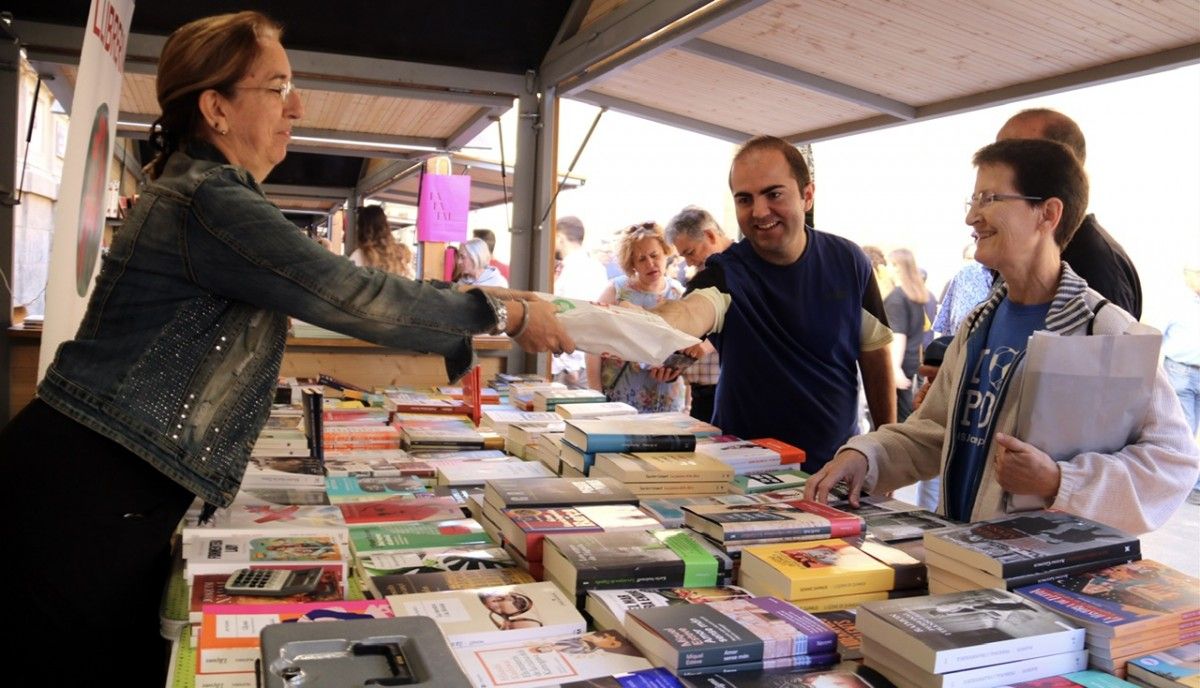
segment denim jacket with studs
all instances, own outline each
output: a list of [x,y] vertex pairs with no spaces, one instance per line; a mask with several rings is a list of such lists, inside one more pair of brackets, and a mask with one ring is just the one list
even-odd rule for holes
[[38,397],[67,416],[117,442],[211,504],[228,506],[238,489],[251,448],[268,416],[286,341],[288,316],[382,345],[444,356],[449,379],[459,378],[474,361],[471,336],[496,327],[496,311],[481,291],[457,292],[443,284],[407,280],[355,264],[322,248],[283,216],[245,169],[227,163],[216,149],[201,143],[171,156],[162,175],[144,190],[105,256],[76,338],[61,345],[38,390]]

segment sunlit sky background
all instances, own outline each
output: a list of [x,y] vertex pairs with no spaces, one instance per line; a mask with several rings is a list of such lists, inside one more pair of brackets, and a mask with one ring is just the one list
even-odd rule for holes
[[[1092,212],[1129,253],[1141,274],[1145,301],[1143,321],[1161,327],[1181,283],[1184,263],[1200,264],[1200,66],[1192,66],[972,112],[814,144],[817,228],[886,249],[904,246],[912,249],[936,293],[960,266],[962,249],[970,240],[962,203],[974,185],[971,153],[992,140],[1008,116],[1028,107],[1049,107],[1068,114],[1079,123],[1087,139]],[[558,215],[578,215],[587,227],[589,247],[627,224],[653,219],[663,224],[685,204],[699,204],[724,221],[728,233],[737,234],[726,178],[733,144],[611,111],[604,113],[574,172],[587,178],[582,188],[563,192],[558,198]],[[566,170],[599,109],[564,99],[561,105],[559,147],[560,172]],[[498,257],[508,261],[507,221],[502,207],[472,213],[471,226],[498,230]],[[498,157],[497,132],[492,127],[475,141],[484,157]],[[515,150],[515,111],[503,120],[506,152]]]

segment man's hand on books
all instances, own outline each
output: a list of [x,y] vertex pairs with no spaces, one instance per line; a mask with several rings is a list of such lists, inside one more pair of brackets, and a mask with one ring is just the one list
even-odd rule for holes
[[853,508],[859,508],[859,499],[868,470],[868,461],[866,456],[857,450],[843,449],[827,464],[807,481],[803,498],[823,504],[827,503],[830,490],[844,482],[848,488],[848,501]]
[[998,482],[1008,493],[1020,495],[1034,495],[1051,501],[1056,497],[1060,484],[1061,473],[1058,464],[1050,456],[1036,447],[1009,435],[997,432],[994,439],[1000,446],[996,454],[995,469]]

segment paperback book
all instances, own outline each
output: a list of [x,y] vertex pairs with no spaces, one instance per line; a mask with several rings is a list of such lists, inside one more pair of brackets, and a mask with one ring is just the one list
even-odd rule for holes
[[652,532],[621,532],[550,536],[544,541],[543,562],[546,577],[557,583],[565,590],[580,596],[591,590],[631,588],[706,587],[728,584],[733,562],[728,556],[684,530],[661,530]]
[[757,594],[770,595],[789,600],[794,600],[892,590],[895,585],[895,573],[891,567],[875,559],[858,547],[840,539],[785,543],[748,547],[743,551],[741,559],[741,574],[753,579],[755,586],[743,581],[744,586]]
[[570,507],[530,508],[523,507],[506,509],[499,512],[493,520],[500,529],[506,542],[510,543],[529,560],[542,561],[542,542],[547,535],[571,533],[591,533],[633,530],[640,531],[661,529],[661,525],[635,506],[626,504]]
[[484,492],[485,502],[498,509],[514,507],[564,507],[603,504],[637,504],[639,499],[618,481],[610,478],[571,479],[558,477],[545,477],[523,480],[494,480],[487,483]]
[[750,541],[813,540],[859,536],[863,531],[863,520],[857,516],[813,501],[798,500],[789,502],[723,505],[693,505],[683,507],[685,525],[720,542]]
[[713,587],[691,587],[648,589],[593,590],[588,592],[585,609],[592,618],[597,628],[604,629],[623,629],[626,615],[631,610],[690,604],[698,604],[720,600],[753,597],[753,594],[738,586],[717,586]]
[[494,544],[477,521],[470,519],[455,519],[443,521],[422,521],[405,523],[350,526],[351,545],[356,556],[413,549],[427,549],[431,547],[461,547],[465,545]]
[[371,577],[368,584],[368,589],[376,599],[392,595],[403,595],[455,590],[464,590],[535,582],[534,578],[526,571],[518,568],[499,568],[423,573],[393,574]]
[[586,622],[575,606],[573,600],[551,583],[531,582],[470,590],[455,590],[387,596],[395,616],[426,616],[436,622],[452,648],[470,648],[501,643],[578,636],[585,632]]
[[593,631],[578,635],[569,635],[524,642],[454,650],[460,665],[476,688],[539,688],[654,668],[623,635],[615,631]]
[[[818,619],[793,604],[771,597],[743,597],[689,605],[679,605],[632,610],[626,615],[625,626],[628,637],[648,658],[661,661],[670,670],[725,667],[737,665],[748,670],[786,666],[818,666],[836,663],[836,634]],[[807,661],[798,661],[796,656],[809,656]]]
[[[1085,629],[1066,621],[1014,593],[989,588],[967,592],[864,603],[858,608],[857,625],[864,638],[892,650],[926,672],[937,674],[1057,654],[1085,650]],[[870,652],[864,646],[864,656],[871,657]]]
[[1079,563],[1103,561],[1122,556],[1140,558],[1140,544],[1137,538],[1102,524],[1062,512],[1050,511],[1036,511],[1011,514],[987,521],[943,530],[927,532],[924,537],[926,549],[961,561],[997,577],[1017,576]]

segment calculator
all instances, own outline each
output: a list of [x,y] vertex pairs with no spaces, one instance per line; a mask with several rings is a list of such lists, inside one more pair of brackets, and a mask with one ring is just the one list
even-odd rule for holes
[[229,594],[254,595],[273,597],[282,597],[312,592],[318,587],[323,571],[322,567],[315,567],[296,570],[282,569],[241,569],[230,575],[225,584],[225,589]]

